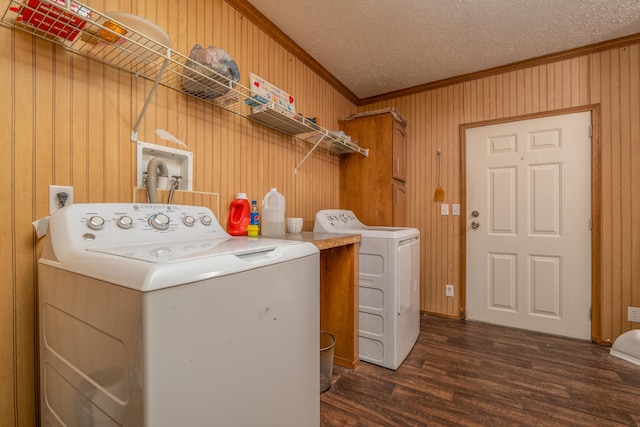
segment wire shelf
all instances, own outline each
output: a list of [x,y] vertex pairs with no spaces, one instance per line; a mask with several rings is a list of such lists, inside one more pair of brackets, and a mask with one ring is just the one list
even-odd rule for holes
[[75,53],[131,73],[154,82],[153,88],[132,132],[132,140],[137,140],[137,130],[144,115],[146,108],[158,84],[181,92],[310,143],[339,154],[359,153],[366,157],[369,151],[350,141],[349,137],[324,129],[301,115],[290,112],[272,102],[253,96],[251,90],[242,85],[172,49],[170,39],[162,29],[142,19],[124,22],[120,14],[103,14],[81,3],[68,0],[10,0],[0,22],[4,26],[17,29],[51,41]]

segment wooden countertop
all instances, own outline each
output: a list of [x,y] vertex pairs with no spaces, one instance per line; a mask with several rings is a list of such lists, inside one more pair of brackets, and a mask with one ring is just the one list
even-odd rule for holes
[[361,242],[361,234],[345,234],[331,233],[309,232],[302,232],[294,234],[288,233],[283,237],[278,237],[284,240],[293,240],[310,242],[314,244],[319,250],[323,250]]

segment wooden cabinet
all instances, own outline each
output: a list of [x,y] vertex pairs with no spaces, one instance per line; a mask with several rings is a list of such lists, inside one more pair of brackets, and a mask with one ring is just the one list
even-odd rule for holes
[[353,139],[360,147],[369,149],[368,158],[351,154],[343,155],[340,160],[340,208],[352,210],[365,225],[407,226],[406,188],[405,131],[403,123],[399,122],[390,112],[375,115],[360,117],[340,123],[341,129]]

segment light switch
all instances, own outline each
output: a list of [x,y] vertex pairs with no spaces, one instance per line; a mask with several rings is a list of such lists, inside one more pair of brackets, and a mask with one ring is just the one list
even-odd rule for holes
[[452,215],[457,216],[461,215],[460,214],[460,204],[452,204]]
[[448,216],[449,214],[449,205],[447,204],[441,204],[441,215],[444,216]]

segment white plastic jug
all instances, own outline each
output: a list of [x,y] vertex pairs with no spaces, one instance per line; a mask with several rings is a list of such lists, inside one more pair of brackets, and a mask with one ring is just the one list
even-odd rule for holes
[[285,234],[285,199],[283,195],[278,192],[276,188],[271,188],[269,192],[264,197],[262,207],[262,211],[260,216],[261,220],[261,234],[264,236],[280,236]]

